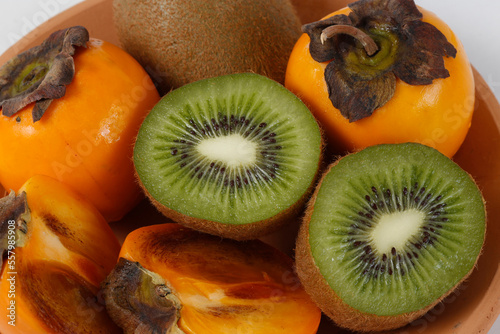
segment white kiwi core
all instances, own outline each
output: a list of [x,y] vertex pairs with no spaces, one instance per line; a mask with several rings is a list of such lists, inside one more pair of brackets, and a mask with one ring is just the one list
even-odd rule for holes
[[377,251],[381,254],[386,254],[391,252],[392,248],[399,250],[403,250],[408,240],[413,236],[417,234],[424,223],[425,213],[416,209],[410,209],[403,211],[398,211],[381,215],[381,216],[378,222],[371,232],[371,237]]
[[213,138],[208,138],[201,141],[196,147],[198,152],[209,160],[222,162],[223,163],[230,167],[240,167],[252,165],[257,161],[257,144],[254,142],[246,139],[239,134],[233,134],[229,135]]

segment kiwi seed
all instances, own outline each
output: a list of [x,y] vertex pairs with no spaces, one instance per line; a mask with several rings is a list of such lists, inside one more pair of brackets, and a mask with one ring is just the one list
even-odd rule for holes
[[202,80],[186,85],[167,94],[148,115],[140,129],[134,149],[134,163],[140,183],[159,210],[175,221],[201,231],[236,239],[252,239],[271,232],[299,213],[311,191],[318,171],[321,158],[322,142],[320,130],[314,118],[307,108],[299,99],[277,82],[257,74],[241,73]]
[[471,177],[451,160],[434,149],[420,144],[406,143],[373,146],[342,158],[331,166],[323,176],[313,195],[299,233],[296,252],[297,270],[305,288],[326,314],[342,327],[358,331],[387,330],[403,326],[421,316],[454,290],[473,270],[483,245],[486,225],[486,216],[484,202],[480,191]]

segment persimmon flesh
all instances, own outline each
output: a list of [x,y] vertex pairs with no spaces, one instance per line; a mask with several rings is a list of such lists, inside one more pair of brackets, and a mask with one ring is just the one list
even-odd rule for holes
[[0,308],[9,312],[10,317],[3,316],[0,321],[0,332],[4,334],[61,333],[120,333],[119,329],[108,316],[102,303],[97,298],[100,283],[112,269],[116,261],[120,247],[118,240],[105,220],[96,208],[80,195],[58,181],[46,176],[33,176],[19,190],[20,197],[25,193],[28,210],[22,217],[13,217],[1,223],[7,224],[9,220],[18,224],[21,220],[26,219],[26,231],[17,231],[17,243],[15,248],[6,250],[0,278]]
[[[316,333],[320,321],[321,313],[305,292],[293,271],[291,259],[263,242],[257,241],[240,242],[216,237],[191,230],[173,223],[140,228],[128,235],[122,247],[120,257],[124,260],[139,264],[164,279],[181,305],[177,325],[181,332],[195,334],[246,333],[260,334],[291,333]],[[104,297],[109,311],[108,300],[115,298],[111,295]],[[105,294],[113,294],[114,285]],[[113,282],[113,274],[108,277],[107,282]]]
[[[321,125],[326,136],[328,145],[336,154],[359,150],[368,146],[384,143],[418,142],[435,148],[450,157],[454,155],[463,142],[470,127],[475,101],[474,79],[471,67],[462,44],[452,30],[434,14],[422,8],[417,7],[423,15],[422,20],[435,26],[457,50],[456,58],[444,57],[444,65],[449,73],[449,78],[435,79],[430,85],[410,85],[397,78],[395,93],[387,103],[374,111],[372,115],[354,122],[349,122],[330,101],[324,75],[325,69],[329,62],[318,62],[312,59],[309,49],[310,37],[304,33],[297,42],[290,56],[286,74],[285,86],[299,97],[310,109]],[[348,14],[352,11],[347,7],[326,16],[331,17],[338,14]]]

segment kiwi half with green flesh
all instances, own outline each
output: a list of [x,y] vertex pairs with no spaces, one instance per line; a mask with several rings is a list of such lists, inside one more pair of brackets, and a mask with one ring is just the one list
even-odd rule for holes
[[164,96],[148,115],[140,128],[134,149],[134,163],[140,184],[158,209],[173,220],[197,230],[234,239],[253,239],[273,231],[300,212],[312,190],[319,167],[322,150],[322,139],[318,124],[308,109],[299,99],[280,84],[262,75],[247,73],[241,73],[202,80],[181,87]]
[[298,274],[306,290],[327,315],[340,326],[357,331],[372,331],[394,329],[405,325],[421,316],[454,290],[472,271],[480,254],[484,240],[486,225],[485,205],[480,191],[471,177],[451,160],[434,149],[418,144],[406,143],[374,146],[349,155],[332,164],[322,178],[311,199],[297,240],[296,257]]

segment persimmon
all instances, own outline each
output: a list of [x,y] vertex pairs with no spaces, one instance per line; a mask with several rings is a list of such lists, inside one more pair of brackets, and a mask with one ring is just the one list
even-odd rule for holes
[[290,56],[286,74],[285,86],[293,92],[307,104],[324,129],[328,145],[337,153],[358,150],[372,145],[384,143],[418,142],[435,148],[451,158],[463,143],[470,126],[474,107],[474,82],[472,70],[463,46],[452,30],[434,14],[415,5],[412,0],[393,0],[385,2],[370,0],[353,2],[347,7],[328,15],[320,21],[303,26],[304,33],[297,42]]
[[122,247],[118,264],[102,285],[106,307],[113,320],[130,334],[139,328],[145,332],[157,332],[202,334],[235,333],[271,334],[282,333],[316,333],[320,321],[321,313],[305,292],[293,270],[291,259],[267,244],[257,240],[241,242],[201,233],[174,223],[169,223],[140,228],[127,236]]
[[35,174],[48,175],[70,186],[84,195],[96,206],[108,221],[117,221],[143,197],[135,180],[132,159],[133,142],[143,119],[160,97],[146,71],[126,52],[110,43],[90,37],[83,27],[73,27],[55,33],[36,49],[32,49],[7,62],[0,70],[0,104],[3,114],[0,118],[0,182],[6,189],[18,190],[25,181]]
[[0,319],[0,332],[4,334],[63,333],[120,333],[119,329],[109,318],[101,301],[97,298],[100,284],[113,268],[118,256],[120,248],[119,242],[106,221],[96,208],[82,196],[64,184],[50,177],[38,175],[31,178],[22,186],[17,195],[13,192],[0,200],[0,236],[3,258],[0,280],[0,308],[6,313]]

